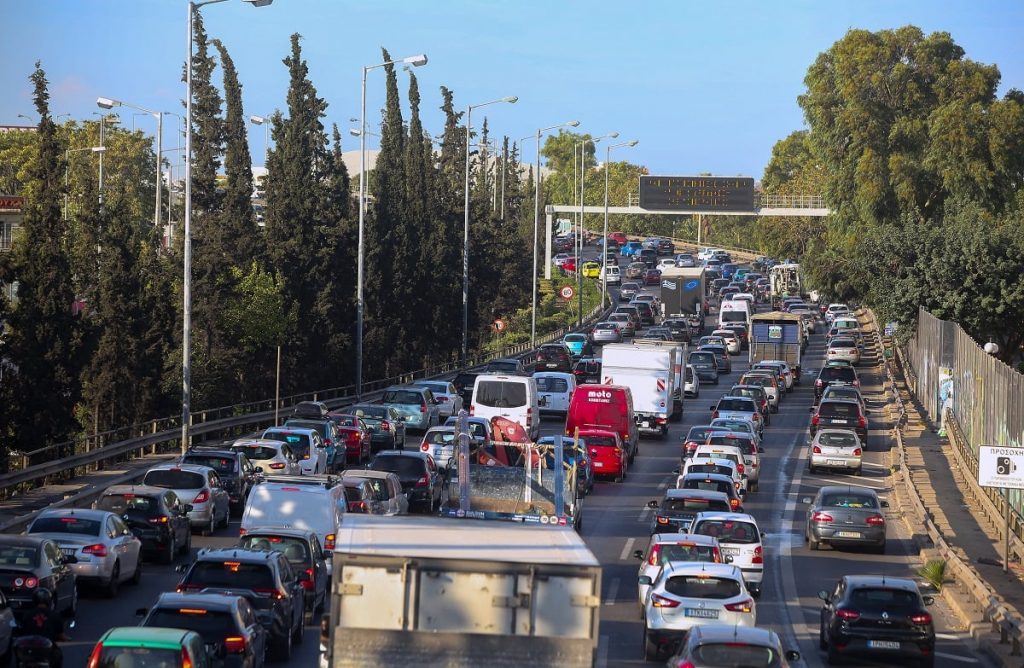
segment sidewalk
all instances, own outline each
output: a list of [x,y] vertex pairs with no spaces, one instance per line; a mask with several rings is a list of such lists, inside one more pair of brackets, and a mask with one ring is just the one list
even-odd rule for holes
[[[1018,611],[1024,610],[1024,577],[1019,564],[1012,563],[1008,574],[1002,571],[1003,547],[997,530],[972,501],[964,497],[963,490],[969,489],[963,477],[974,475],[971,471],[960,471],[947,437],[940,437],[924,417],[922,409],[909,389],[898,365],[892,364],[897,386],[906,410],[906,419],[902,432],[908,472],[913,485],[919,493],[924,506],[942,537],[961,558],[974,569],[1005,605]],[[960,617],[964,628],[977,640],[981,649],[999,665],[1021,667],[1024,663],[1024,656],[1011,656],[1012,643],[1002,643],[991,622],[985,619],[972,594],[960,584],[948,581],[942,592],[944,598]],[[912,510],[913,506],[899,478],[894,477],[904,516],[925,563],[939,557],[923,524]],[[894,424],[899,419],[898,408],[894,407]],[[893,462],[899,462],[894,448]]]

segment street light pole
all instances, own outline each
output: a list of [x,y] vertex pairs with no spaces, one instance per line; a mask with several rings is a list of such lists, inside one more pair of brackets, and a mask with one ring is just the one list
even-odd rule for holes
[[360,179],[357,254],[357,296],[356,369],[356,387],[355,392],[357,401],[361,399],[363,366],[364,309],[364,232],[367,192],[366,143],[366,93],[367,75],[369,71],[397,63],[410,64],[417,67],[427,64],[428,60],[425,54],[417,55],[368,66],[362,67],[360,130]]
[[604,138],[618,138],[618,132],[612,132],[597,138],[585,138],[580,143],[581,154],[580,169],[580,219],[577,234],[579,252],[577,254],[576,266],[578,303],[578,326],[582,326],[583,301],[582,263],[583,241],[583,231],[585,223],[585,158],[586,154],[585,147],[588,142],[596,146]]
[[249,121],[256,125],[263,125],[265,132],[265,151],[264,168],[266,168],[266,163],[269,156],[269,135],[271,116],[269,115],[251,115]]
[[125,106],[153,116],[157,121],[156,146],[156,176],[154,222],[154,227],[160,227],[160,214],[162,203],[162,130],[164,112],[157,112],[132,104],[108,98],[99,97],[96,104],[103,109],[110,109],[116,106]]
[[467,107],[465,174],[464,223],[463,270],[463,325],[461,351],[461,366],[465,368],[468,352],[468,300],[469,278],[469,235],[470,213],[470,155],[471,133],[471,116],[473,108],[478,108],[498,103],[506,103],[515,104],[519,98],[515,96],[508,96],[503,98]]
[[613,148],[626,147],[631,147],[638,144],[638,140],[632,140],[630,141],[606,146],[606,159],[604,168],[605,174],[604,213],[604,222],[602,248],[602,307],[605,305],[607,297],[607,262],[608,254],[607,250],[608,232],[609,210],[609,172],[611,151]]

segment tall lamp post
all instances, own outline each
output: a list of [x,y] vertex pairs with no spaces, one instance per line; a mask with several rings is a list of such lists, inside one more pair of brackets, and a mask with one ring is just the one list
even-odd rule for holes
[[252,124],[264,126],[265,134],[265,152],[264,167],[266,167],[266,162],[269,155],[269,134],[272,116],[268,115],[251,115],[249,119]]
[[64,221],[68,221],[69,195],[69,179],[70,157],[72,153],[87,151],[102,154],[107,149],[102,146],[95,146],[76,149],[67,149],[65,159],[65,181],[64,204],[64,212],[63,217]]
[[606,146],[606,158],[604,167],[605,175],[604,212],[603,242],[602,247],[602,270],[601,274],[602,286],[602,307],[605,304],[607,295],[607,248],[608,232],[609,210],[609,171],[611,150],[615,148],[626,147],[632,147],[638,145],[638,139],[625,142]]
[[366,149],[365,143],[366,131],[366,89],[367,75],[369,71],[394,64],[406,64],[418,67],[427,64],[428,58],[424,53],[404,58],[392,60],[362,68],[360,131],[360,169],[357,266],[357,321],[356,344],[356,399],[360,400],[362,389],[364,320],[364,228],[367,194]]
[[153,116],[157,120],[156,173],[156,186],[154,220],[154,227],[160,227],[160,214],[162,202],[162,132],[163,118],[164,112],[155,112],[136,105],[109,98],[97,97],[96,104],[103,109],[110,109],[122,106],[132,108]]
[[518,96],[507,96],[502,98],[475,105],[469,105],[467,109],[465,169],[464,230],[463,265],[463,326],[461,352],[461,365],[465,367],[468,354],[468,296],[469,274],[469,235],[470,213],[470,192],[471,116],[473,109],[500,103],[515,104],[518,100]]
[[531,347],[536,347],[536,342],[537,294],[538,290],[538,254],[539,230],[540,182],[540,142],[542,134],[551,130],[567,127],[577,127],[581,124],[577,119],[565,123],[538,129],[535,134],[537,155],[534,176],[535,199],[534,216],[533,261],[531,333]]
[[[187,7],[186,102],[185,125],[185,164],[183,246],[183,330],[182,353],[182,429],[181,448],[183,454],[187,451],[190,441],[191,361],[191,207],[191,182],[192,160],[191,150],[192,88],[193,27],[195,14],[202,6],[223,2],[227,0],[188,0]],[[241,0],[255,7],[269,6],[274,0]]]
[[600,137],[594,138],[584,138],[580,143],[580,219],[577,231],[577,239],[578,249],[576,263],[578,306],[578,326],[582,326],[583,302],[582,263],[583,243],[583,232],[585,224],[585,162],[586,154],[585,147],[588,142],[594,145],[607,138],[615,138],[619,137],[619,132],[612,132]]

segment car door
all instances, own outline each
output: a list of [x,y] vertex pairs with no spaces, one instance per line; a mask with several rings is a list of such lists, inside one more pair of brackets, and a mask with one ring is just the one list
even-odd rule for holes
[[137,570],[141,552],[141,541],[134,536],[126,524],[118,516],[110,516],[108,520],[120,554],[121,564],[121,574],[126,578],[132,576]]
[[239,610],[240,620],[252,641],[252,653],[253,661],[251,665],[256,666],[260,658],[265,656],[267,649],[267,630],[258,620],[255,612],[248,601],[244,598],[239,601]]
[[[41,565],[43,570],[47,570],[52,573],[54,585],[54,596],[56,600],[54,608],[58,610],[66,610],[71,606],[75,595],[75,575],[68,565],[64,562],[64,558],[57,544],[52,541],[46,541],[42,547],[43,557]],[[40,572],[41,576],[46,574]]]
[[[318,431],[313,430],[312,435],[310,453],[316,458],[313,464],[313,469],[314,473],[326,473],[326,452],[324,442]],[[346,452],[343,458],[347,466],[347,451],[343,447],[336,452],[336,457],[339,452]]]
[[208,478],[208,485],[211,491],[211,495],[215,501],[214,506],[214,513],[216,514],[217,510],[221,508],[221,513],[226,519],[229,512],[229,496],[227,492],[221,484],[218,474],[211,472]]
[[302,586],[289,561],[282,554],[277,560],[279,575],[285,590],[289,592],[288,599],[293,627],[300,628],[303,623],[304,605],[304,595]]
[[440,501],[442,495],[443,477],[436,465],[432,457],[427,457],[427,467],[430,477],[432,493],[433,497]]
[[325,553],[322,548],[318,537],[314,533],[311,537],[309,546],[311,551],[312,565],[314,572],[314,602],[322,596],[326,600],[328,581],[328,575],[326,561],[331,558],[331,555]]

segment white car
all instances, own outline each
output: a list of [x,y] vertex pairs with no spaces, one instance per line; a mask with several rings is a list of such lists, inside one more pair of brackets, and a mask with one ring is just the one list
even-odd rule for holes
[[829,342],[826,354],[826,361],[833,361],[838,360],[847,361],[855,366],[859,365],[861,357],[859,348],[854,338],[845,336],[838,336]]
[[685,397],[690,397],[695,398],[699,397],[700,389],[700,379],[693,365],[688,364],[685,366],[684,393]]
[[678,266],[675,258],[662,258],[658,263],[656,267],[659,270],[663,270],[667,268],[675,268]]
[[742,343],[739,337],[733,330],[727,329],[717,329],[712,332],[712,336],[719,336],[724,340],[727,350],[730,355],[738,355],[741,351]]
[[825,312],[825,320],[830,324],[837,316],[846,315],[851,312],[849,308],[846,304],[834,303],[828,306]]
[[730,419],[748,420],[757,426],[759,432],[763,434],[763,421],[757,403],[751,397],[737,396],[724,396],[711,408],[713,419],[721,418]]
[[774,368],[779,370],[785,383],[787,391],[792,391],[795,381],[794,373],[787,362],[780,360],[763,360],[755,365],[754,369],[765,368]]
[[708,441],[704,447],[713,449],[723,447],[737,448],[741,454],[739,463],[743,465],[740,470],[748,479],[748,491],[757,491],[759,484],[760,460],[760,454],[763,450],[756,436],[752,436],[748,433],[737,431],[724,432],[714,431],[709,434]]
[[[694,535],[686,533],[665,533],[652,535],[647,549],[634,551],[633,556],[641,562],[638,571],[638,578],[645,575],[654,578],[663,564],[670,562],[690,562],[723,563],[727,561],[722,555],[717,539],[704,535]],[[640,606],[644,605],[646,595],[650,585],[638,584],[638,597]]]
[[747,587],[755,598],[760,596],[764,565],[764,555],[762,543],[763,533],[759,528],[754,517],[744,513],[705,512],[697,515],[690,527],[691,532],[715,537],[719,542],[724,556],[732,557],[732,565],[739,567]]
[[649,660],[664,658],[665,650],[674,648],[691,627],[706,624],[751,627],[756,625],[756,603],[745,585],[741,569],[733,564],[716,564],[685,562],[669,562],[663,565],[655,577],[640,575],[637,582],[651,586],[645,598],[643,642],[645,658]]
[[453,384],[449,381],[420,380],[412,383],[414,385],[425,387],[431,390],[434,398],[438,403],[440,418],[446,418],[459,413],[463,408],[463,399]]
[[302,428],[290,428],[281,426],[268,428],[261,434],[260,438],[281,441],[287,443],[296,457],[301,473],[305,475],[314,475],[326,473],[327,463],[327,454],[320,432],[314,429]]
[[447,470],[450,461],[455,458],[458,439],[457,427],[452,426],[442,426],[429,428],[423,436],[420,447],[421,451],[430,455],[439,468]]
[[244,438],[234,441],[230,447],[235,451],[243,452],[253,465],[265,474],[301,475],[297,457],[288,444],[282,441],[267,439],[254,439]]
[[842,429],[820,429],[814,436],[809,446],[808,469],[811,473],[815,473],[819,468],[852,470],[856,475],[861,475],[862,467],[863,445],[855,432]]
[[537,390],[540,396],[540,411],[542,415],[551,414],[567,414],[571,398],[576,388],[576,380],[574,374],[561,372],[536,372],[533,376],[537,384]]
[[599,280],[604,279],[608,285],[617,285],[621,284],[622,277],[622,273],[619,266],[608,264],[607,266],[603,266],[599,274]]
[[746,494],[748,483],[746,476],[740,472],[736,462],[729,459],[703,456],[687,458],[677,478],[676,487],[678,488],[683,477],[691,473],[709,473],[727,475],[733,479],[736,490],[742,494]]

